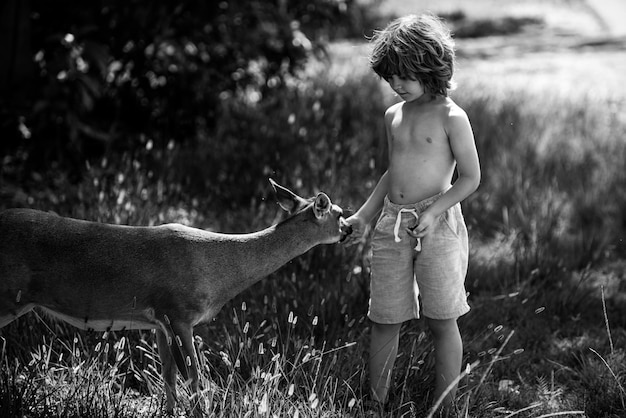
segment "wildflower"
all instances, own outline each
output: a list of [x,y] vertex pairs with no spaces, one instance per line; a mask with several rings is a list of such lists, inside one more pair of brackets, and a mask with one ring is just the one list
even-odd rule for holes
[[260,403],[258,410],[259,414],[263,414],[262,415],[267,413],[269,408],[268,407],[268,400],[267,393],[265,393]]

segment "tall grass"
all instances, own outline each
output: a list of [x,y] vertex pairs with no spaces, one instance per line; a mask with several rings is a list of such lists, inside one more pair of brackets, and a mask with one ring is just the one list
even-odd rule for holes
[[[463,205],[472,238],[471,267],[467,282],[473,312],[459,320],[465,344],[464,376],[460,383],[458,407],[462,417],[623,416],[626,380],[623,294],[626,197],[624,98],[587,92],[575,97],[562,93],[540,94],[518,85],[487,85],[467,79],[454,97],[468,112],[474,128],[483,170],[483,184]],[[358,247],[320,246],[291,262],[226,305],[213,322],[196,329],[203,390],[199,400],[206,413],[221,417],[361,417],[369,407],[366,363],[369,328],[366,316],[368,292],[368,243]],[[152,333],[86,334],[31,314],[0,330],[0,416],[138,417],[162,415],[164,398]],[[288,92],[283,105],[237,112],[237,122],[253,131],[270,119],[277,129],[286,124],[279,138],[291,147],[289,157],[267,172],[305,195],[321,188],[347,210],[360,206],[384,168],[383,110],[393,100],[376,79],[355,69],[354,60],[328,70],[317,72]],[[168,181],[167,175],[147,172],[141,162],[128,158],[89,165],[84,180],[75,186],[59,175],[52,187],[19,191],[21,203],[93,220],[147,225],[173,221],[224,231],[256,230],[278,220],[278,210],[269,195],[238,208],[186,192],[184,182]],[[390,404],[383,417],[412,410],[418,417],[431,414],[434,361],[428,336],[420,320],[404,325]],[[191,408],[181,381],[179,414],[186,415]],[[185,151],[172,150],[172,157],[190,158]],[[614,288],[602,298],[601,284]],[[267,190],[265,178],[253,180]]]
[[626,145],[623,140],[624,120],[613,101],[589,94],[576,98],[552,94],[527,93],[523,90],[509,89],[507,99],[479,94],[470,98],[463,95],[459,98],[468,110],[476,132],[481,159],[483,163],[483,183],[480,191],[469,203],[469,211],[474,210],[472,204],[480,202],[479,211],[482,216],[477,221],[485,234],[505,231],[509,234],[517,233],[517,240],[524,240],[522,260],[527,269],[541,268],[541,263],[556,265],[555,261],[548,258],[550,254],[560,258],[569,267],[581,268],[602,258],[606,250],[619,243],[623,232],[624,210],[626,206],[626,176],[623,171],[626,154]]

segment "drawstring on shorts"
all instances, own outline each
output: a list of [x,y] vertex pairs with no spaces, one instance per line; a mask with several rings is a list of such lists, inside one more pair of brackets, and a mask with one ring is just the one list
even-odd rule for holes
[[[394,230],[395,241],[396,243],[401,242],[401,238],[399,236],[399,230],[401,222],[403,212],[409,213],[413,215],[416,219],[416,221],[419,221],[419,217],[416,209],[402,208],[398,212],[396,219]],[[422,248],[421,245],[421,238],[417,238],[417,242],[415,247],[415,251],[420,252]]]

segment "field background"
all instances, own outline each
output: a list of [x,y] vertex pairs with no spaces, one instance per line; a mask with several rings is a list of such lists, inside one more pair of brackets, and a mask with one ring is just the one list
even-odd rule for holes
[[[376,9],[381,26],[392,16],[429,9],[448,18],[457,32],[483,29],[489,36],[458,37],[457,89],[451,97],[467,110],[474,128],[483,171],[482,187],[463,204],[472,246],[467,284],[472,312],[459,320],[465,345],[466,375],[460,383],[459,410],[463,417],[547,417],[551,416],[626,417],[626,113],[626,46],[623,29],[612,21],[625,9],[618,1],[389,1],[362,3]],[[232,181],[220,172],[197,171],[209,185],[205,196],[168,180],[168,173],[153,175],[139,168],[146,162],[130,155],[117,161],[91,162],[78,182],[66,173],[20,172],[16,156],[3,156],[0,201],[2,207],[31,206],[87,219],[143,225],[174,221],[225,232],[256,231],[279,219],[266,176],[306,196],[323,189],[349,213],[364,201],[384,168],[383,112],[396,98],[367,68],[368,45],[362,39],[331,42],[325,59],[311,60],[282,102],[265,107],[229,109],[237,120],[223,120],[225,137],[251,138],[254,132],[273,130],[264,140],[282,143],[289,151],[273,162],[249,160],[266,178],[245,178],[259,193],[243,198],[232,190],[210,189],[212,183]],[[364,417],[367,399],[368,295],[368,242],[358,247],[321,246],[298,258],[229,303],[212,323],[196,329],[205,390],[200,399],[211,415],[229,417]],[[162,416],[163,401],[152,333],[83,333],[32,313],[0,330],[0,416]],[[404,325],[390,408],[382,414],[392,418],[411,408],[419,416],[427,416],[432,402],[433,349],[421,320]],[[181,167],[176,160],[199,165],[212,153],[245,155],[253,144],[249,138],[226,150],[209,148],[191,155],[174,147],[167,168],[173,172]],[[183,402],[178,414],[186,417],[188,405]]]

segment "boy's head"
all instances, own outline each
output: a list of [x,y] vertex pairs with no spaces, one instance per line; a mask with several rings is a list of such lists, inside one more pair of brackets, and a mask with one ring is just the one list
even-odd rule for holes
[[418,16],[410,15],[394,20],[383,30],[375,32],[372,40],[373,48],[370,58],[370,66],[381,77],[389,80],[394,74],[401,78],[420,81],[427,93],[446,96],[453,87],[452,77],[454,70],[455,59],[454,42],[449,31],[437,16],[427,14]]

